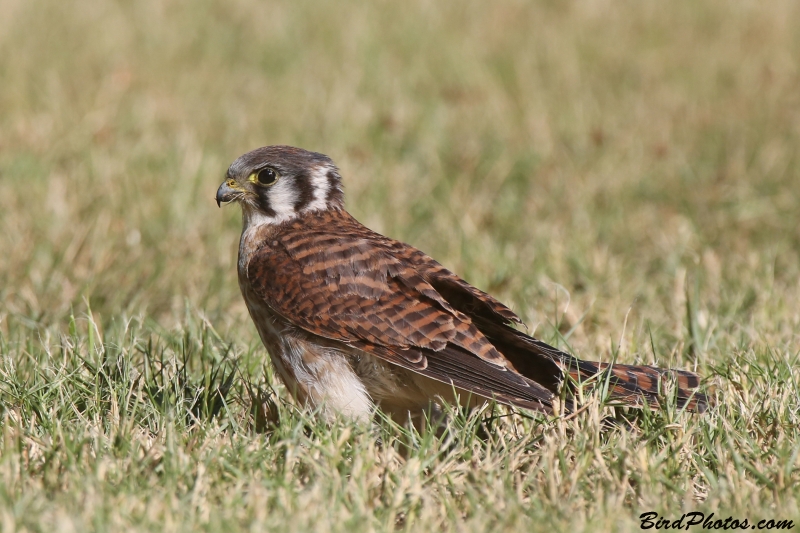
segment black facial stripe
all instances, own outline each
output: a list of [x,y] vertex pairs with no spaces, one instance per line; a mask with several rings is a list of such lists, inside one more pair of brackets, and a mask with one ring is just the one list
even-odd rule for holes
[[268,193],[268,189],[264,188],[259,188],[258,194],[259,202],[259,208],[263,214],[269,217],[274,217],[276,214],[275,210],[271,206]]
[[328,189],[326,199],[326,203],[328,204],[335,203],[333,202],[339,203],[343,200],[343,196],[342,192],[339,187],[339,179],[333,170],[329,170],[326,175],[328,182]]
[[297,213],[309,205],[314,199],[314,189],[309,175],[305,173],[296,176],[293,184],[297,191],[297,199],[294,208]]

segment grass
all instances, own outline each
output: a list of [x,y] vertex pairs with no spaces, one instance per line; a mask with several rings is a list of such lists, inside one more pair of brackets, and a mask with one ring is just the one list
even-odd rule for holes
[[[729,3],[477,2],[357,3],[214,1],[72,2],[0,0],[0,430],[0,527],[1,531],[450,531],[639,530],[639,515],[652,510],[673,520],[692,510],[750,519],[800,520],[800,217],[800,121],[798,8],[790,1]],[[212,198],[229,162],[248,149],[278,142],[329,153],[343,170],[350,212],[374,229],[411,243],[516,309],[538,336],[587,358],[696,368],[715,385],[719,406],[701,417],[675,410],[622,413],[632,428],[604,429],[603,418],[613,410],[596,400],[577,416],[543,418],[492,407],[470,415],[455,412],[443,437],[413,433],[380,419],[373,428],[342,422],[327,428],[290,401],[274,375],[241,300],[234,273],[240,214],[233,208],[218,210]]]

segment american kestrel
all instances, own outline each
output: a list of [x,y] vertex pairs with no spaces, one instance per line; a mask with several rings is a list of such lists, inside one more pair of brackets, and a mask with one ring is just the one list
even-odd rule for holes
[[291,394],[300,402],[309,404],[329,419],[342,416],[363,420],[372,418],[376,407],[395,418],[413,417],[442,402],[474,403],[486,400],[551,413],[565,378],[569,387],[605,372],[601,385],[608,378],[610,397],[624,404],[657,406],[661,382],[670,375],[676,387],[677,404],[692,410],[704,411],[708,398],[698,391],[699,377],[690,371],[584,361],[531,337],[512,326],[523,322],[510,308],[465,281],[416,248],[372,231],[355,220],[345,209],[340,172],[326,155],[288,146],[268,146],[248,152],[233,162],[215,196],[218,204],[236,201],[242,206],[243,224],[238,257],[238,282],[250,314],[273,363]]

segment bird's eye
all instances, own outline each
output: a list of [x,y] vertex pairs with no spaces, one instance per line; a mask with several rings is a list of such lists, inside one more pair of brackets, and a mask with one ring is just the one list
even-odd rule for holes
[[278,174],[276,170],[270,167],[267,167],[257,172],[257,179],[260,184],[265,185],[271,185],[276,182],[278,178]]

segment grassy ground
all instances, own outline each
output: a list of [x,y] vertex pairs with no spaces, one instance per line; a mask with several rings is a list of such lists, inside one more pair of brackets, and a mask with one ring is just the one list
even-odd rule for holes
[[[0,0],[0,442],[0,530],[5,531],[426,531],[639,530],[639,515],[652,510],[673,519],[693,510],[756,521],[800,518],[800,336],[800,36],[796,2],[752,2],[412,2],[96,1]],[[602,431],[600,420],[610,410],[596,403],[574,418],[532,418],[497,409],[454,418],[450,431],[439,440],[380,423],[373,430],[342,423],[327,429],[286,400],[242,304],[234,276],[239,223],[237,209],[218,210],[212,198],[229,162],[248,149],[278,142],[326,152],[342,167],[351,212],[373,228],[412,243],[518,310],[538,336],[589,358],[696,368],[716,384],[719,407],[702,416],[676,412],[628,413],[633,429]]]

